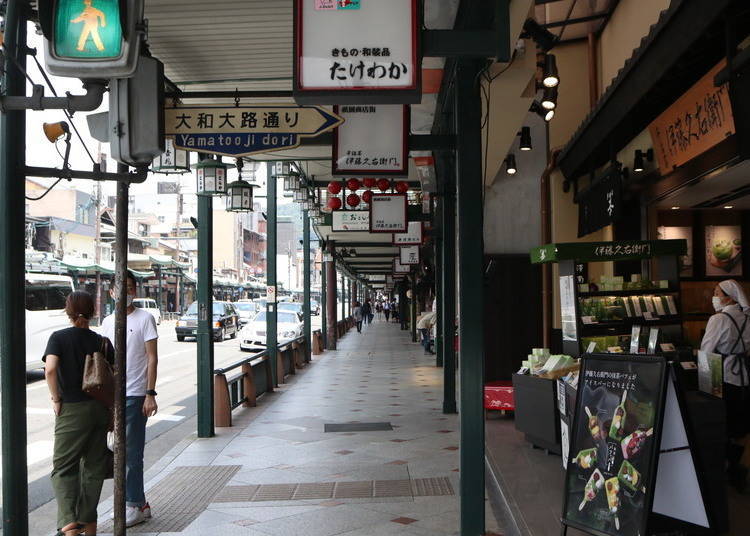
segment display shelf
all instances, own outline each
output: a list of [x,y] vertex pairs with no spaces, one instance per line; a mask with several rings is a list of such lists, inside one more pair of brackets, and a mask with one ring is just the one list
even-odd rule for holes
[[679,325],[682,321],[680,315],[673,315],[668,317],[666,316],[648,320],[641,318],[631,318],[620,321],[611,321],[586,324],[581,324],[581,336],[589,336],[604,332],[610,333],[613,330],[622,330],[621,335],[629,335],[633,325],[641,325],[645,327]]
[[646,295],[678,294],[680,291],[672,288],[661,288],[659,289],[650,289],[628,290],[593,291],[583,292],[578,293],[579,298],[598,297],[605,297],[609,296],[616,297],[626,297]]

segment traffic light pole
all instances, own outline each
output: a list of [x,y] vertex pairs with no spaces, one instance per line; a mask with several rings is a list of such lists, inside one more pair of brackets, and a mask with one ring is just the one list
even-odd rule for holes
[[212,197],[207,195],[198,195],[198,279],[197,283],[198,305],[198,325],[197,329],[198,347],[197,363],[198,425],[198,437],[205,438],[214,436],[213,399],[213,379],[214,357],[213,314],[213,244]]
[[[25,340],[25,279],[24,272],[25,216],[24,212],[25,178],[23,171],[25,163],[26,140],[25,111],[6,111],[0,115],[0,235],[0,400],[2,406],[2,493],[3,535],[28,535],[27,439],[26,408],[26,374],[24,361],[21,357],[26,355]],[[25,69],[26,27],[28,2],[20,0],[8,2],[4,23],[5,71],[4,89],[6,95],[25,96],[26,82],[21,69]]]
[[283,378],[278,378],[277,369],[277,305],[278,299],[276,295],[277,285],[277,179],[274,173],[275,162],[266,162],[267,174],[267,267],[267,287],[274,290],[274,297],[272,302],[269,295],[267,302],[266,309],[266,345],[271,366],[271,372],[274,386],[278,385],[279,381],[283,381]]

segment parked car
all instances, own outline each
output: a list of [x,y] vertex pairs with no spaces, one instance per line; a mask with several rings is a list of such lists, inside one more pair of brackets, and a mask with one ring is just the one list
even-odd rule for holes
[[[233,305],[229,302],[217,301],[213,301],[213,314],[212,325],[214,340],[220,342],[224,340],[228,334],[230,338],[235,338],[239,330],[239,316]],[[194,301],[178,321],[175,329],[178,341],[184,341],[186,337],[197,337],[198,311],[198,303]]]
[[255,305],[255,308],[256,312],[262,311],[266,310],[267,304],[267,298],[258,298],[252,301]]
[[154,318],[158,326],[161,322],[161,314],[159,309],[155,300],[150,298],[135,298],[133,301],[133,305],[150,313]]
[[298,302],[280,302],[277,306],[278,312],[286,311],[295,312],[301,316],[303,313],[303,304]]
[[43,367],[42,357],[50,335],[55,331],[70,327],[70,322],[65,312],[65,303],[68,296],[74,290],[72,278],[68,276],[49,274],[39,274],[27,273],[25,277],[26,355],[25,359],[27,371]]
[[[261,350],[266,348],[266,311],[260,311],[242,330],[240,334],[240,347],[242,351],[257,350]],[[277,342],[282,343],[302,336],[303,326],[301,315],[295,312],[287,311],[277,311]]]
[[315,300],[311,300],[310,303],[310,311],[311,315],[315,315],[316,316],[320,314],[320,307],[319,303]]
[[245,301],[241,300],[232,304],[238,313],[240,326],[241,327],[248,323],[253,317],[257,312],[256,308],[256,304],[249,300]]

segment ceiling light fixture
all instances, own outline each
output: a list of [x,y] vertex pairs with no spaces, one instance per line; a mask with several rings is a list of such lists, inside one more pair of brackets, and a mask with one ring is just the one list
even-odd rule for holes
[[550,88],[545,88],[543,95],[543,99],[540,105],[546,110],[554,110],[557,105],[558,91],[556,87]]
[[559,84],[559,77],[557,68],[555,55],[551,54],[547,54],[545,57],[543,67],[543,85],[548,88],[557,87]]
[[520,142],[519,147],[521,151],[532,151],[532,143],[531,136],[530,127],[524,126],[518,134],[520,137]]
[[517,169],[516,162],[514,154],[511,153],[507,155],[505,162],[506,166],[506,173],[510,175],[514,175],[517,173]]
[[653,149],[648,149],[646,152],[639,149],[635,151],[633,170],[636,173],[644,171],[644,159],[649,162],[653,162]]

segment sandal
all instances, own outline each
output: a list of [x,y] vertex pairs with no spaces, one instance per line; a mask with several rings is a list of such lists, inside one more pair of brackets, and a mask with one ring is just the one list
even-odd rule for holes
[[80,536],[84,533],[80,532],[84,529],[84,525],[80,524],[75,524],[75,526],[69,526],[69,528],[58,529],[58,531],[55,536],[69,536],[69,531],[78,531],[76,534]]

